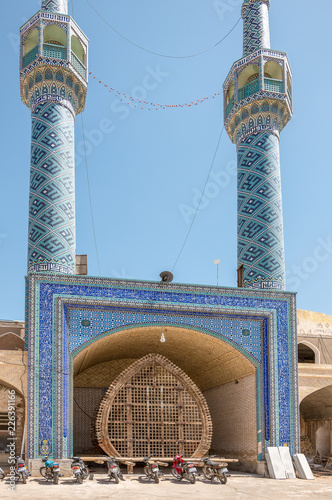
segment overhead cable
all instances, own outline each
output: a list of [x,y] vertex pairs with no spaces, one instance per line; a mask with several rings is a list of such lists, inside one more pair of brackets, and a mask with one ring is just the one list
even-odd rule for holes
[[192,58],[203,54],[213,49],[223,42],[233,31],[239,23],[241,19],[241,16],[234,25],[226,35],[221,39],[213,45],[206,49],[196,53],[182,56],[162,54],[146,48],[134,42],[125,36],[112,26],[107,20],[95,7],[90,1],[91,0],[86,0],[90,6],[95,12],[102,21],[117,34],[122,38],[134,46],[144,51],[157,56],[166,58],[181,59]]

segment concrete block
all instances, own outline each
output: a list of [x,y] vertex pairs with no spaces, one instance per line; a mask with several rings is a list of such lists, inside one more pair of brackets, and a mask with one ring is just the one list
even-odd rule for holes
[[277,447],[268,447],[267,450],[266,459],[270,476],[271,478],[280,480],[287,478],[286,471],[281,459],[279,451]]
[[288,447],[278,447],[280,457],[286,473],[286,477],[289,479],[296,479],[296,475],[294,469],[292,460],[289,449]]
[[314,480],[314,477],[306,458],[304,454],[294,454],[293,457],[295,462],[295,466],[298,473],[301,479]]

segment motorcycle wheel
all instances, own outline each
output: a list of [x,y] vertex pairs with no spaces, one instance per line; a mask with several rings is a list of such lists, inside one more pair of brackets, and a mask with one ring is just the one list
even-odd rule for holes
[[144,468],[144,472],[147,477],[150,478],[149,470],[148,466],[145,466]]
[[212,481],[214,477],[214,470],[209,467],[203,467],[202,471],[205,478]]
[[115,473],[113,476],[116,484],[119,484],[119,478],[118,474]]
[[26,476],[23,472],[22,474],[22,478],[23,484],[26,484]]
[[89,477],[89,469],[87,467],[83,467],[82,470],[82,475],[83,479],[87,479],[85,478]]
[[59,474],[57,471],[55,474],[54,472],[54,476],[53,478],[54,484],[57,484],[55,485],[59,484]]
[[174,477],[178,480],[181,480],[182,478],[181,474],[178,473],[175,468],[172,467],[171,472]]
[[191,473],[193,472],[188,472],[187,474],[187,478],[191,484],[195,484],[196,480],[196,478],[195,474]]
[[158,485],[159,481],[159,476],[157,472],[156,471],[153,475],[155,483],[157,483]]
[[42,476],[43,477],[46,479],[48,479],[46,472],[46,467],[41,467],[40,469],[40,473]]
[[219,471],[218,476],[218,478],[222,484],[226,484],[227,482],[227,477],[225,473],[220,473]]
[[77,476],[77,480],[78,484],[82,484],[83,483],[83,479],[82,474],[78,474]]

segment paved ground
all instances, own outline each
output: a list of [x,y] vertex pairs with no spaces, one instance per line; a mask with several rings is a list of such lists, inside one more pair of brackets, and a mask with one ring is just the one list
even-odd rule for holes
[[0,500],[15,498],[22,500],[102,500],[106,499],[127,500],[165,499],[170,500],[210,500],[219,499],[226,500],[230,499],[253,500],[283,500],[288,499],[315,500],[332,499],[332,477],[320,478],[313,481],[291,480],[278,481],[254,476],[249,477],[229,476],[226,486],[216,482],[212,483],[199,478],[194,486],[184,481],[180,483],[168,476],[158,484],[149,483],[140,476],[125,476],[125,480],[117,485],[113,483],[109,484],[106,480],[105,475],[96,474],[93,481],[86,480],[81,486],[71,479],[61,478],[59,486],[31,477],[26,485],[18,484],[14,493],[8,490],[9,485],[5,481],[0,482]]

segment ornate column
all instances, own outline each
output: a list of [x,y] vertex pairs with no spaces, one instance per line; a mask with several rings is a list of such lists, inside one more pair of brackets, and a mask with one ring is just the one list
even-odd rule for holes
[[[270,41],[268,11],[271,0],[245,0],[242,7],[242,16],[244,23],[244,54],[242,59],[234,64],[224,84],[225,108],[224,117],[226,129],[233,143],[237,144],[238,168],[238,267],[243,266],[243,287],[250,288],[285,290],[285,272],[283,222],[281,188],[279,145],[279,134],[292,117],[291,70],[285,53],[270,50]],[[238,85],[232,83],[235,77]],[[233,91],[234,87],[238,89],[237,93]]]
[[[40,11],[21,28],[21,53],[20,70],[21,96],[24,103],[31,109],[32,117],[31,159],[29,201],[28,268],[28,272],[45,272],[71,274],[75,274],[76,233],[75,235],[75,195],[74,128],[75,116],[84,110],[87,87],[87,69],[86,65],[88,42],[86,37],[68,15],[68,0],[43,0]],[[67,40],[74,41],[70,46]]]

